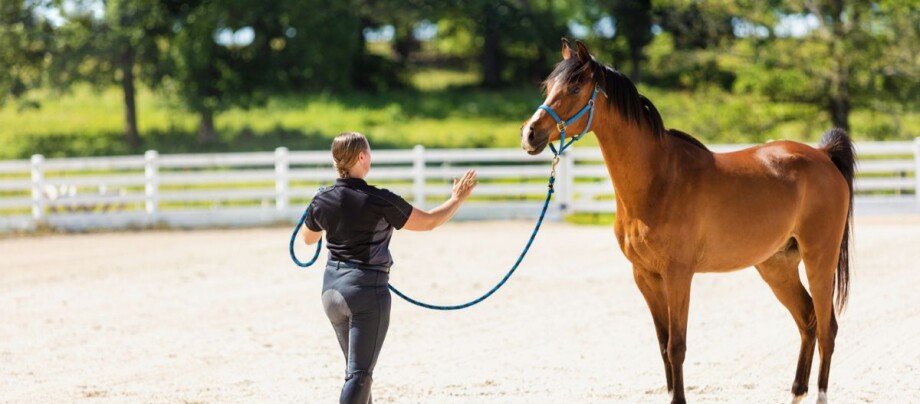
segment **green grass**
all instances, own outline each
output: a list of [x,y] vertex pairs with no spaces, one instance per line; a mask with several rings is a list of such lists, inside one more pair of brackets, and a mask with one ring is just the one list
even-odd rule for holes
[[415,88],[421,91],[437,91],[446,90],[455,87],[467,87],[475,85],[479,80],[479,76],[475,72],[438,69],[428,69],[424,70],[420,70],[411,74],[409,80],[410,84]]
[[[131,149],[123,143],[120,135],[123,125],[122,95],[116,87],[99,90],[80,86],[67,94],[33,93],[27,99],[39,102],[40,108],[24,108],[25,102],[8,102],[0,108],[0,159],[23,158],[38,153],[53,157],[134,154],[153,148],[164,153],[242,151],[268,151],[282,145],[297,150],[327,149],[331,138],[342,131],[361,131],[369,136],[375,148],[407,148],[417,144],[433,147],[516,147],[519,143],[518,129],[543,99],[535,85],[487,91],[472,86],[478,79],[475,73],[447,70],[422,70],[409,74],[408,80],[414,88],[377,94],[359,93],[338,94],[318,93],[274,97],[264,106],[247,110],[233,109],[219,114],[216,119],[219,141],[205,145],[197,143],[197,116],[172,105],[157,93],[142,89],[138,95],[139,121],[143,145]],[[684,130],[709,143],[758,142],[774,139],[816,140],[830,125],[825,113],[812,106],[789,103],[775,103],[756,96],[732,94],[719,90],[706,90],[691,92],[641,87],[641,91],[656,103],[667,126]],[[894,115],[862,109],[851,114],[853,136],[858,139],[909,139],[920,134],[920,112]],[[588,146],[597,144],[590,135],[582,144]]]
[[572,213],[574,214],[569,214],[564,217],[564,221],[567,223],[579,225],[608,225],[612,224],[616,216],[616,213]]

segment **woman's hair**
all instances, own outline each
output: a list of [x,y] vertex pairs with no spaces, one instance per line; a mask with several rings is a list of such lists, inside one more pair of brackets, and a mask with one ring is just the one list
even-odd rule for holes
[[367,152],[370,148],[369,144],[365,136],[356,132],[345,132],[336,136],[332,143],[331,149],[335,168],[340,178],[349,178],[348,171],[358,162],[359,153],[363,151]]

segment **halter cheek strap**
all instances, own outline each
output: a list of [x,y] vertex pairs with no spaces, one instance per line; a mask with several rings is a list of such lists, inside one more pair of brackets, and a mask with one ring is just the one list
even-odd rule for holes
[[[573,116],[567,120],[563,120],[552,108],[545,104],[539,106],[538,109],[544,110],[553,118],[556,123],[556,127],[560,134],[559,146],[558,151],[552,143],[548,145],[555,155],[560,155],[573,143],[581,138],[590,130],[593,119],[595,102],[598,93],[603,92],[597,84],[593,91],[592,95],[587,104],[583,107]],[[584,130],[579,134],[573,137],[566,143],[566,131],[567,127],[574,123],[584,116],[587,112],[588,120]]]

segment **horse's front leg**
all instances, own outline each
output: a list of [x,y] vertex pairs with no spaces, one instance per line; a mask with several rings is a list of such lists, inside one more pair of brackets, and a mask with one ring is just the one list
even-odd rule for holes
[[673,385],[672,404],[681,404],[685,403],[683,376],[682,372],[686,348],[686,337],[690,291],[693,274],[693,269],[684,267],[670,266],[662,273],[662,278],[669,311],[668,326],[668,336],[669,334],[667,353],[671,366]]
[[668,356],[669,329],[668,310],[667,300],[661,275],[657,273],[650,272],[634,265],[633,269],[635,282],[646,301],[652,316],[659,344],[659,350],[664,364],[668,394],[673,394],[673,384],[671,363]]

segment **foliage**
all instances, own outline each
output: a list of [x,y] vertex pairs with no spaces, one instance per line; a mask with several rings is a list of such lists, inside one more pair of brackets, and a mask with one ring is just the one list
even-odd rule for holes
[[[199,131],[203,142],[214,141],[213,114],[234,106],[245,108],[264,104],[269,93],[288,91],[292,89],[309,89],[347,86],[357,43],[353,38],[357,23],[346,2],[306,2],[292,0],[267,2],[251,0],[203,1],[191,5],[184,3],[171,10],[176,17],[174,38],[166,45],[169,64],[167,87],[170,94],[176,94],[184,106],[202,115]],[[234,34],[247,26],[254,33],[251,43],[219,43],[214,37],[224,32]],[[327,28],[315,29],[319,25]]]
[[734,39],[733,30],[733,14],[737,14],[737,6],[719,1],[704,3],[682,0],[656,1],[655,13],[657,21],[663,32],[670,33],[676,49],[684,51],[688,50],[707,49],[719,47]]
[[452,2],[440,9],[439,34],[435,40],[437,48],[450,55],[473,58],[481,68],[483,87],[496,88],[514,81],[536,83],[548,74],[559,48],[560,38],[567,34],[566,22],[574,10],[566,4],[546,0],[526,1],[504,0],[470,0],[461,2]]
[[[115,87],[100,91],[84,86],[76,87],[71,95],[46,97],[42,110],[19,111],[12,103],[0,109],[0,159],[27,158],[34,153],[56,156],[76,156],[138,154],[147,149],[157,149],[163,153],[272,150],[280,145],[299,150],[325,150],[335,135],[348,129],[367,133],[376,148],[409,148],[418,143],[433,147],[519,147],[519,126],[542,100],[537,86],[490,91],[474,87],[455,85],[477,82],[478,78],[466,72],[420,71],[409,80],[426,83],[430,90],[420,91],[407,89],[385,93],[322,93],[270,97],[265,105],[245,109],[233,107],[224,112],[217,126],[218,136],[214,143],[204,144],[195,143],[196,116],[160,99],[158,91],[139,90],[139,114],[148,118],[139,122],[143,134],[141,144],[133,148],[120,141],[121,94]],[[820,108],[799,103],[775,102],[761,96],[730,93],[713,87],[691,91],[678,91],[642,85],[639,90],[651,99],[659,109],[667,127],[685,130],[708,143],[761,142],[773,139],[816,141],[831,124]],[[858,140],[910,139],[920,132],[920,113],[892,113],[858,108],[853,115],[853,134]],[[596,143],[594,136],[588,136],[576,147],[593,147]]]
[[53,28],[47,20],[37,15],[36,10],[48,2],[36,1],[25,2],[21,0],[0,0],[0,106],[10,97],[19,98],[31,89],[40,87],[44,76],[44,71],[47,66],[47,55],[53,46]]
[[66,90],[76,83],[86,82],[102,87],[116,83],[122,85],[125,101],[125,141],[130,145],[136,145],[139,141],[136,110],[135,81],[136,70],[140,70],[143,82],[153,85],[159,82],[162,72],[161,53],[157,43],[169,38],[170,26],[165,10],[157,0],[112,0],[105,2],[106,8],[101,16],[94,15],[90,8],[94,2],[70,0],[71,10],[64,12],[64,22],[55,31],[55,48],[50,54],[49,79],[52,86],[59,90]]
[[718,50],[706,49],[699,49],[691,51],[679,49],[675,42],[675,37],[670,33],[666,32],[657,36],[647,49],[648,59],[648,66],[646,70],[648,81],[665,88],[696,90],[714,86],[727,90],[732,89],[736,82],[736,73],[731,66],[736,63],[737,58]]
[[635,82],[640,82],[640,64],[644,59],[643,50],[653,39],[651,30],[652,24],[652,11],[651,0],[612,0],[609,5],[611,14],[616,20],[617,34],[623,36],[629,49],[629,56],[631,63],[630,77]]
[[[711,141],[760,141],[773,138],[811,139],[831,125],[849,127],[857,138],[907,138],[916,135],[920,96],[920,8],[909,0],[765,0],[588,0],[348,0],[333,2],[315,0],[191,0],[0,0],[0,106],[0,132],[0,155],[26,157],[30,152],[97,154],[135,152],[146,147],[183,151],[266,149],[280,143],[313,148],[341,130],[365,130],[385,146],[404,147],[419,142],[435,146],[516,145],[516,128],[540,100],[535,86],[559,59],[560,36],[580,36],[600,59],[623,71],[642,72],[642,88],[662,110],[667,125],[683,129]],[[371,33],[391,30],[391,40],[368,42]],[[437,27],[433,38],[423,38],[414,34],[419,27]],[[111,91],[114,84],[122,85],[122,98]],[[789,21],[797,22],[799,31],[788,30]],[[120,145],[115,134],[123,130],[126,135]],[[134,80],[140,94],[135,107]],[[47,17],[60,10],[61,19]]]
[[104,87],[120,82],[122,76],[120,59],[125,51],[131,51],[138,67],[145,73],[146,82],[152,84],[157,81],[160,68],[158,43],[170,30],[164,8],[155,0],[110,0],[106,2],[106,9],[101,19],[93,14],[84,1],[73,1],[73,10],[64,13],[65,21],[54,31],[55,47],[51,54],[51,84],[58,89],[64,89],[76,83],[85,82]]
[[897,0],[886,0],[874,2],[850,1],[808,1],[800,0],[778,9],[786,15],[813,16],[817,26],[803,35],[782,35],[774,30],[768,38],[750,37],[735,44],[733,50],[754,62],[738,69],[739,79],[735,86],[736,91],[750,91],[767,96],[772,99],[805,102],[820,106],[828,112],[834,125],[849,128],[849,112],[855,107],[869,107],[887,110],[904,106],[916,106],[920,88],[920,56],[916,51],[920,46],[920,12],[914,3]]

